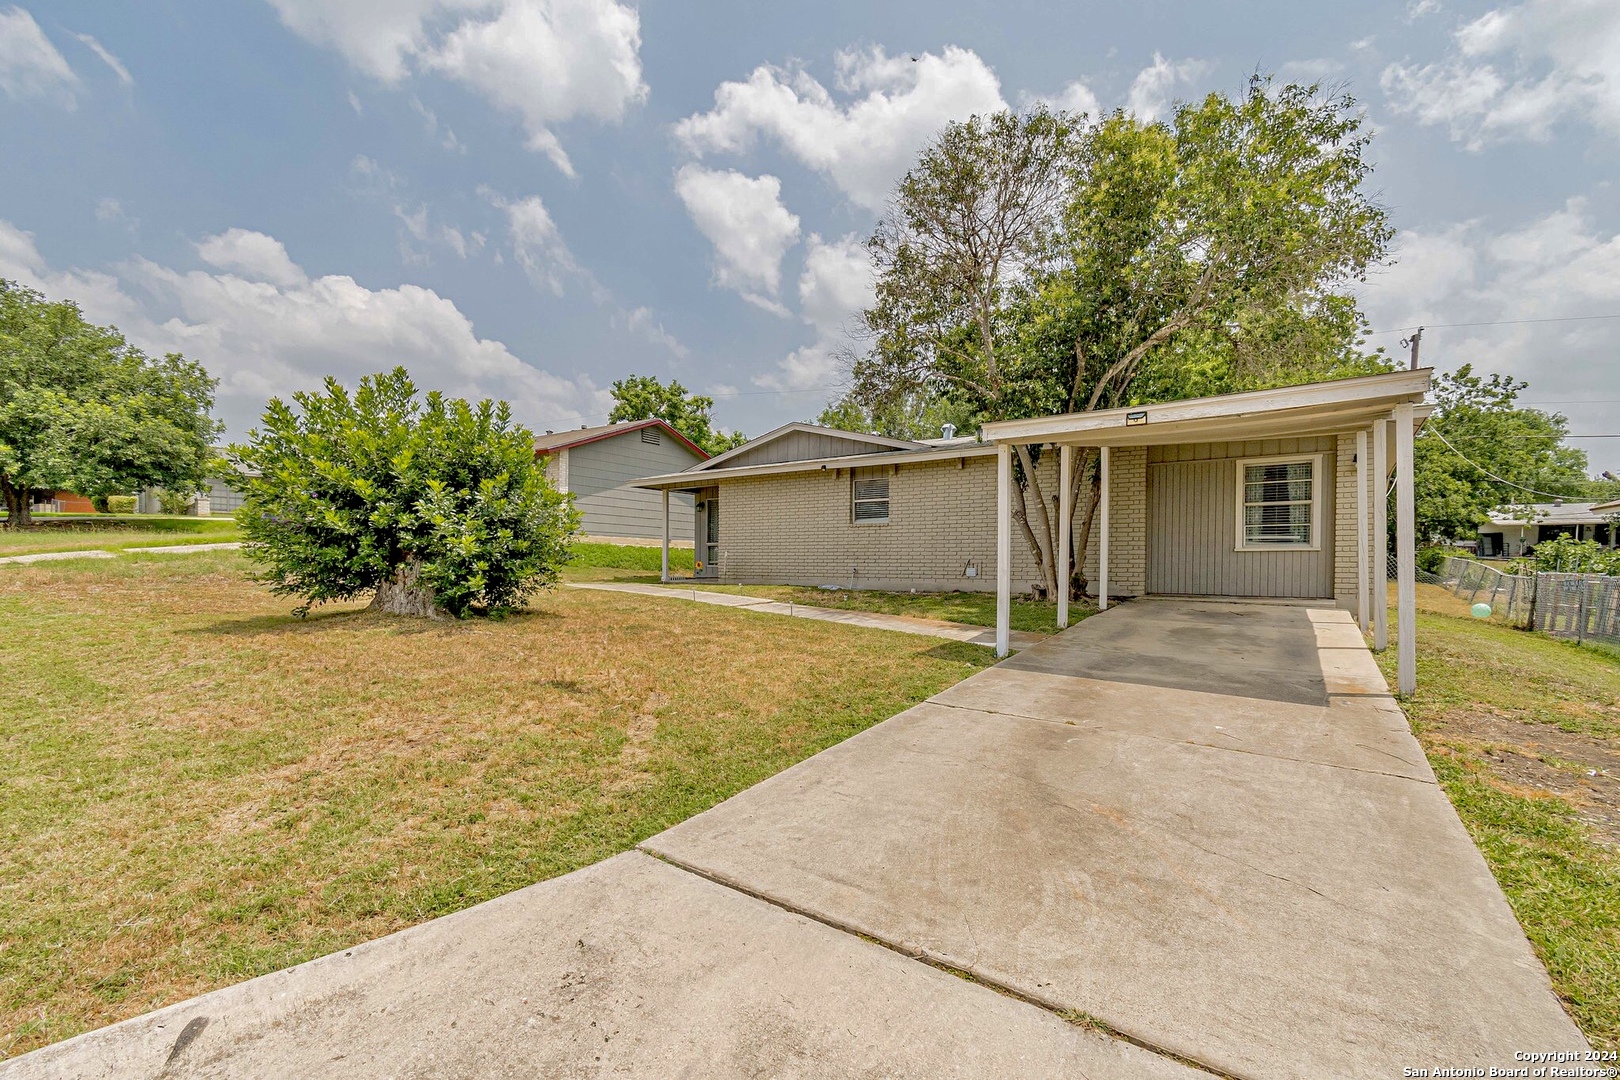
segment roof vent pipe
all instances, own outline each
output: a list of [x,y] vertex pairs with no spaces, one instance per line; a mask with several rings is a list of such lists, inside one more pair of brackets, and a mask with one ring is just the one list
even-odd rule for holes
[[956,431],[956,425],[949,423],[942,424],[942,438],[946,440],[954,439]]

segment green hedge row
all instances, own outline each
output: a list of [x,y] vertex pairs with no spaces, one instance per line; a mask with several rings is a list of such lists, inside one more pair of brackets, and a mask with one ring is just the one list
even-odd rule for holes
[[[661,569],[661,551],[660,547],[622,545],[590,542],[572,544],[569,566],[657,571]],[[670,548],[670,569],[690,572],[693,568],[693,551],[689,549]]]

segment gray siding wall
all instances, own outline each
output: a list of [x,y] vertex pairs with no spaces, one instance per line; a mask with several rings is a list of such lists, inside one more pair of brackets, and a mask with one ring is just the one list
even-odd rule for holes
[[[662,499],[660,492],[629,487],[628,482],[645,477],[684,470],[701,459],[664,432],[659,445],[643,443],[640,430],[631,431],[568,449],[567,481],[583,517],[582,532],[591,536],[655,539],[662,537]],[[672,536],[680,537],[689,530],[693,503],[689,495],[671,494],[670,516]]]
[[[1331,598],[1334,594],[1335,437],[1158,446],[1148,448],[1148,592],[1161,594]],[[1313,551],[1236,551],[1236,458],[1318,453],[1319,515],[1318,549]]]
[[843,437],[811,432],[794,432],[755,448],[747,450],[724,463],[723,467],[730,468],[789,462],[876,452],[892,452],[894,448],[882,446]]

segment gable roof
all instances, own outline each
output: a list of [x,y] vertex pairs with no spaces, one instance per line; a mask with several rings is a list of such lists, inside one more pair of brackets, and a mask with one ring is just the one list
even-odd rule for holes
[[897,450],[919,450],[928,448],[924,443],[838,429],[799,422],[783,425],[743,444],[713,457],[693,467],[693,472],[722,466],[729,461],[744,454],[753,452],[768,444],[798,433],[812,434],[832,437],[873,446],[875,452]]
[[1606,514],[1614,511],[1616,504],[1565,501],[1516,504],[1499,507],[1489,512],[1489,525],[1566,525],[1603,524],[1608,521]]
[[679,444],[683,445],[703,461],[707,461],[710,457],[705,451],[664,420],[655,418],[640,421],[626,422],[547,433],[534,438],[534,448],[537,455],[545,454],[586,444],[651,427],[655,427],[674,438]]

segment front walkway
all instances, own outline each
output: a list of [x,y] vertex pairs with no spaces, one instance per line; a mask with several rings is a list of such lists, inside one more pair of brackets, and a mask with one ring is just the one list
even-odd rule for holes
[[[995,644],[995,629],[942,620],[845,609],[822,608],[743,594],[714,592],[697,586],[686,588],[674,585],[654,585],[592,582],[570,584],[574,588],[621,592],[747,609],[764,613],[938,637],[991,647]],[[1015,651],[1027,648],[1045,639],[1045,635],[1014,630],[1011,635],[1011,648]]]
[[606,862],[398,934],[0,1064],[0,1077],[484,1076],[1196,1076],[1189,1063],[1238,1077],[1381,1077],[1420,1067],[1513,1066],[1513,1052],[1584,1048],[1486,867],[1442,793],[1346,614],[1304,606],[1138,601],[1090,619]]

